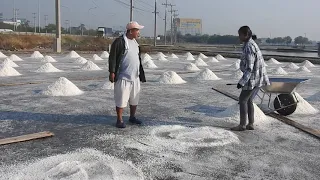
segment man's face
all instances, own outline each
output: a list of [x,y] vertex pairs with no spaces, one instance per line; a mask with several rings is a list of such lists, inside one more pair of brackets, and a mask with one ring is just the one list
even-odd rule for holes
[[140,30],[138,29],[132,29],[131,31],[131,35],[134,36],[132,37],[136,39],[137,38],[140,36]]
[[247,38],[246,35],[243,34],[239,32],[239,39],[241,42],[245,42],[246,38]]

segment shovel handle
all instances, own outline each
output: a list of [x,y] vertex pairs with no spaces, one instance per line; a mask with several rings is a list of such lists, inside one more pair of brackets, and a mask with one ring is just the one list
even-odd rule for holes
[[233,83],[227,83],[229,84],[225,84],[228,85],[238,85]]

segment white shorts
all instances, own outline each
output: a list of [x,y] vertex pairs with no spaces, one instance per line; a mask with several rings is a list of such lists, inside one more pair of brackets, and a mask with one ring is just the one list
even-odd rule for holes
[[127,107],[128,101],[130,105],[138,105],[139,100],[140,88],[140,80],[138,77],[137,79],[133,81],[129,81],[122,79],[120,79],[115,83],[114,88],[114,96],[116,107],[123,108]]

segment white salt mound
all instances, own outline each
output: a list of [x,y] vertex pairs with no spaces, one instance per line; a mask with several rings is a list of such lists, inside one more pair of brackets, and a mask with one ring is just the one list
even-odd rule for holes
[[190,63],[186,65],[185,64],[184,70],[189,71],[199,71],[200,70],[194,63]]
[[172,71],[166,71],[168,72],[164,72],[160,77],[158,81],[160,82],[158,83],[167,84],[182,84],[187,82],[183,80],[176,72]]
[[287,75],[288,73],[281,67],[279,67],[275,69],[272,71],[272,74],[281,75]]
[[270,58],[268,62],[272,63],[273,64],[283,64],[281,63],[275,59],[274,58]]
[[2,64],[1,66],[0,64],[0,75],[1,77],[8,76],[17,76],[22,75],[12,67],[11,66]]
[[236,62],[234,63],[230,66],[230,67],[236,70],[240,68],[240,63]]
[[87,61],[81,68],[83,70],[103,70],[101,68],[96,65],[96,64],[91,61]]
[[196,79],[199,80],[220,80],[220,78],[215,75],[210,69],[207,68],[205,69],[197,75]]
[[104,60],[96,54],[93,55],[93,60],[95,60],[99,61]]
[[161,56],[157,58],[159,59],[157,60],[162,61],[168,61],[165,57]]
[[191,60],[195,60],[193,56],[192,55],[188,55],[186,58],[186,60],[193,61]]
[[320,92],[319,92],[317,93],[316,93],[313,95],[307,98],[308,101],[320,101]]
[[302,63],[301,64],[301,65],[307,67],[307,68],[314,67],[316,66],[310,62],[311,61],[306,60]]
[[[238,124],[239,122],[240,113],[239,104],[237,103],[229,107],[225,110],[216,114],[217,117],[225,118],[228,117],[230,117],[226,119],[231,119],[237,121]],[[265,121],[267,118],[263,111],[255,104],[254,105],[254,113],[255,123],[257,124],[267,122]]]
[[214,63],[219,62],[215,57],[211,57],[208,62],[210,62]]
[[41,61],[42,62],[57,62],[55,59],[50,56],[46,55]]
[[147,53],[145,53],[143,57],[143,58],[147,58],[151,60],[153,58]]
[[107,155],[100,151],[86,148],[87,149],[81,149],[64,154],[60,154],[24,163],[3,167],[1,167],[1,179],[13,179],[36,180],[73,180],[124,180],[128,179],[133,180],[141,180],[145,179],[142,171],[134,166],[132,162],[122,160],[112,156]]
[[171,56],[171,58],[176,59],[178,59],[178,55],[177,57],[176,55],[172,53]]
[[48,86],[47,90],[43,91],[42,94],[50,96],[72,96],[79,95],[83,94],[83,91],[82,91],[75,85],[70,81],[64,77],[60,77],[57,81],[52,84]]
[[297,107],[294,113],[292,114],[315,114],[319,112],[317,109],[316,109],[305,100],[296,92],[295,93],[296,97],[299,102],[297,103]]
[[103,51],[100,56],[100,57],[104,59],[108,59],[109,57],[109,53],[107,51]]
[[268,66],[265,62],[264,60],[264,66],[267,67]]
[[5,58],[5,59],[2,64],[5,65],[7,65],[11,67],[20,67],[10,59],[9,58]]
[[300,67],[298,70],[297,68],[297,72],[306,72],[310,73],[311,72],[307,67],[304,66]]
[[238,80],[242,78],[243,74],[243,73],[239,68],[238,70],[234,71],[232,75],[231,74],[230,79],[237,79]]
[[77,58],[81,56],[77,53],[78,52],[72,51],[65,57],[68,58]]
[[87,60],[86,59],[82,57],[79,57],[75,59],[77,60],[73,61],[78,64],[83,64],[87,63]]
[[0,58],[7,58],[7,56],[0,51]]
[[240,61],[242,60],[238,59],[234,62],[240,64],[242,62]]
[[209,58],[207,56],[202,53],[200,53],[198,57],[202,59],[204,59]]
[[146,62],[151,60],[151,58],[150,58],[146,56],[146,57],[143,58],[142,61],[143,64],[146,63]]
[[108,82],[105,82],[101,88],[107,90],[113,90],[114,88],[114,83],[109,82],[111,81],[106,81]]
[[295,69],[300,69],[298,68],[300,67],[295,64],[291,62],[291,63],[285,66],[285,68],[292,69],[297,70]]
[[55,67],[50,63],[47,63],[43,65],[34,72],[61,72],[61,70],[60,70]]
[[222,56],[223,55],[218,54],[215,58],[220,61],[222,60],[226,60],[227,59]]
[[158,57],[168,57],[165,55],[161,52],[159,52],[158,55]]
[[194,61],[194,64],[198,66],[209,66],[200,58],[198,58],[198,59]]
[[190,56],[194,56],[189,52],[188,51],[185,55],[186,57]]
[[31,56],[31,58],[34,58],[39,59],[45,57],[38,51],[34,51],[34,52]]
[[9,58],[13,61],[23,61],[21,58],[14,54],[12,54],[12,56],[11,54]]
[[158,68],[154,63],[152,60],[150,60],[144,63],[144,67],[147,68],[153,69]]

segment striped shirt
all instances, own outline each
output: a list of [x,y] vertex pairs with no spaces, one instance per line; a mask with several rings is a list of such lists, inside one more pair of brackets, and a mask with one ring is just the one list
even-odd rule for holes
[[243,87],[242,89],[245,90],[251,90],[255,88],[256,87],[260,87],[266,85],[270,85],[269,79],[266,70],[264,59],[260,50],[258,46],[253,39],[250,38],[250,40],[244,44],[242,56],[241,55],[240,69],[243,73],[243,75],[239,82]]

